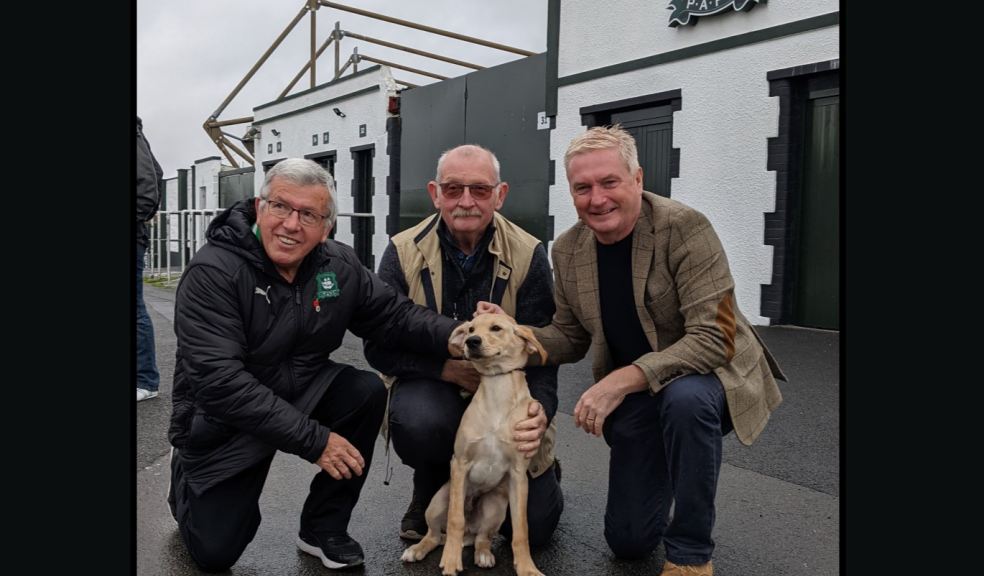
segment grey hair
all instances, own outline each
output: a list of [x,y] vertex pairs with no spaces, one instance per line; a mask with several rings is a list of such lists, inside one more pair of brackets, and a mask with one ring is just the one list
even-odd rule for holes
[[619,154],[629,172],[634,175],[640,166],[636,144],[633,136],[620,127],[619,123],[612,126],[600,126],[594,127],[579,135],[570,142],[564,157],[565,171],[569,169],[570,162],[574,156],[588,152],[616,148]]
[[459,151],[467,157],[476,156],[484,152],[490,156],[493,166],[495,179],[497,183],[501,181],[500,172],[500,164],[497,158],[493,152],[479,145],[469,144],[465,144],[449,149],[442,153],[438,160],[435,181],[440,183],[442,170],[445,160],[450,153]]
[[268,170],[260,192],[260,198],[264,201],[269,200],[270,184],[273,178],[278,177],[301,186],[316,185],[324,186],[328,191],[328,197],[326,205],[327,224],[333,227],[335,223],[336,213],[335,190],[335,183],[330,173],[317,163],[309,159],[295,158],[288,158],[279,162]]

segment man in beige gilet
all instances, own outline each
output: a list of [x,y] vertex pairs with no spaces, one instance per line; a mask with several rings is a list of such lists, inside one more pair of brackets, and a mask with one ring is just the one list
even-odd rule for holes
[[[510,188],[500,177],[500,164],[493,153],[477,145],[464,145],[444,152],[438,161],[436,178],[428,183],[428,192],[438,212],[392,238],[381,259],[378,276],[419,304],[455,319],[470,320],[479,301],[493,301],[523,324],[542,326],[548,324],[554,311],[552,277],[544,244],[498,213]],[[388,434],[399,457],[414,470],[413,496],[399,531],[404,539],[420,540],[428,529],[423,514],[433,495],[448,479],[455,432],[480,378],[467,360],[447,360],[394,349],[378,341],[365,342],[366,360],[385,375],[390,387]],[[557,408],[557,367],[529,368],[527,378],[533,399],[528,420],[520,423],[514,435],[519,448],[532,458],[529,468],[528,524],[531,547],[537,547],[549,541],[564,507],[559,481],[560,475],[553,453],[555,426],[551,423]],[[510,521],[505,521],[502,531],[510,532]]]

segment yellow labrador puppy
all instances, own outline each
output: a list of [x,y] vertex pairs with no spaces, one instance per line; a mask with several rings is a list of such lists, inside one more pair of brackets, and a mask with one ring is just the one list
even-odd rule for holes
[[[527,469],[529,461],[517,448],[512,438],[515,425],[526,418],[531,398],[524,372],[528,355],[539,354],[541,365],[546,359],[546,353],[528,328],[516,324],[510,316],[499,314],[484,314],[456,328],[450,341],[482,376],[478,389],[463,415],[456,435],[449,482],[435,494],[425,513],[429,531],[421,541],[405,550],[401,560],[408,562],[419,561],[445,540],[445,545],[440,565],[445,576],[453,576],[463,569],[462,548],[474,541],[474,561],[477,566],[488,568],[495,565],[490,543],[505,518],[507,506],[512,510],[512,545],[515,569],[520,576],[543,576],[534,564],[530,555],[526,512],[528,492]],[[446,524],[446,539],[441,536]]]

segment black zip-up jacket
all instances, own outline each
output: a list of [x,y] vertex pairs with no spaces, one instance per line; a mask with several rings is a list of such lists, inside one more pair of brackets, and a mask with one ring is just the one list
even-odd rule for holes
[[148,244],[148,236],[146,224],[156,213],[164,193],[163,179],[163,171],[153,154],[149,144],[142,132],[142,120],[137,116],[136,123],[136,217],[137,243],[143,245]]
[[252,229],[256,216],[253,200],[244,200],[217,216],[207,231],[208,243],[195,255],[181,279],[176,298],[174,324],[178,343],[169,439],[176,448],[190,486],[197,494],[281,449],[315,463],[326,446],[329,429],[308,416],[343,365],[333,362],[329,355],[341,345],[346,328],[358,337],[383,340],[424,353],[447,357],[447,341],[457,322],[414,304],[364,267],[351,248],[330,240],[317,246],[303,261],[293,283],[288,283],[275,269]]

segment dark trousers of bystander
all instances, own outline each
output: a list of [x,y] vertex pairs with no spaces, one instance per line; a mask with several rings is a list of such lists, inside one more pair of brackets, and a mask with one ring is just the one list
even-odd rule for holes
[[158,391],[160,378],[156,360],[154,328],[144,302],[143,293],[143,273],[145,266],[144,262],[147,245],[137,242],[136,247],[136,334],[137,338],[136,355],[136,388],[141,388],[154,392]]

